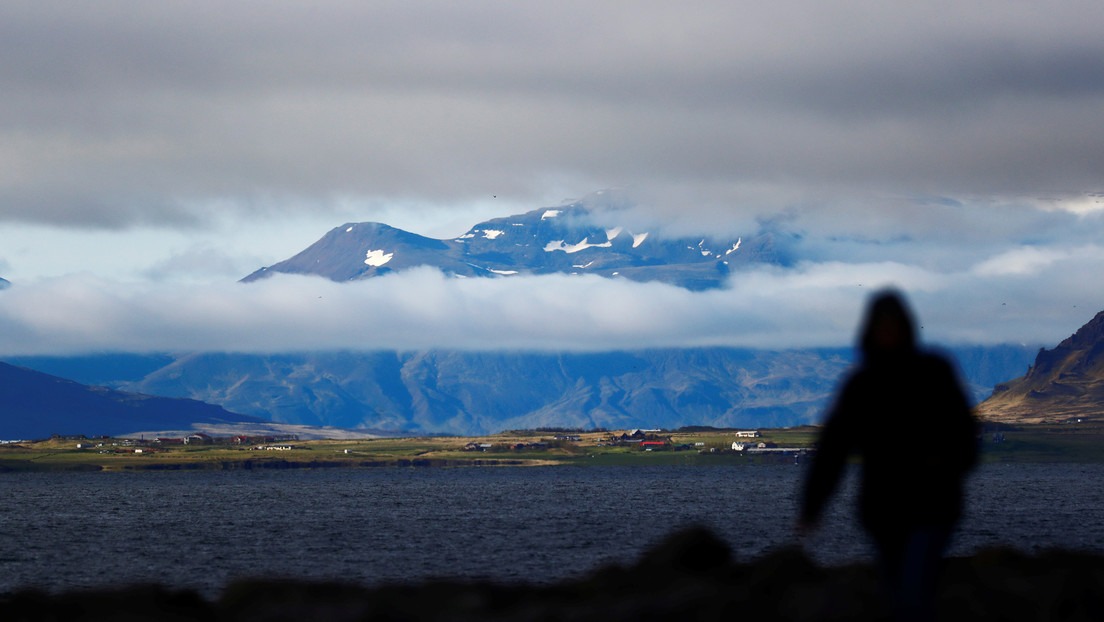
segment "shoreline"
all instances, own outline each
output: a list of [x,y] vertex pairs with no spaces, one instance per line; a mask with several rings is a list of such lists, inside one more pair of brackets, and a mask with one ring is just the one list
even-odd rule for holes
[[[480,467],[685,465],[700,466],[806,463],[814,451],[819,428],[807,426],[798,428],[758,429],[750,443],[735,430],[650,431],[626,440],[627,432],[590,432],[565,435],[538,431],[518,431],[480,437],[423,437],[326,440],[270,439],[254,444],[232,444],[229,439],[203,437],[200,442],[188,444],[182,439],[141,440],[108,438],[58,437],[42,441],[0,444],[0,473],[37,472],[87,472],[350,468],[449,468]],[[1015,426],[989,426],[979,439],[982,463],[1104,463],[1104,424],[1089,423],[1073,425],[1038,424]]]
[[[49,593],[29,587],[0,595],[0,619],[41,620],[69,619],[96,620],[142,618],[207,621],[327,619],[336,622],[372,619],[466,620],[566,619],[599,621],[653,619],[724,619],[736,615],[761,620],[882,620],[887,612],[876,570],[869,562],[830,567],[818,565],[797,545],[781,547],[749,560],[736,560],[728,546],[706,528],[692,527],[673,532],[629,565],[606,565],[577,577],[546,584],[506,583],[452,578],[369,586],[339,582],[264,578],[232,581],[215,598],[205,598],[195,591],[148,584]],[[1004,547],[946,560],[938,594],[939,619],[1002,620],[1093,620],[1104,608],[1104,555],[1058,550],[1028,554]]]

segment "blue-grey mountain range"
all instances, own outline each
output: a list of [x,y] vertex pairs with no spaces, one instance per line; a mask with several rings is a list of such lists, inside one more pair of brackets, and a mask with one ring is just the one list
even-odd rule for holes
[[[852,357],[850,348],[771,351],[734,348],[668,348],[600,353],[469,352],[438,350],[407,352],[321,352],[272,355],[198,353],[147,355],[119,354],[79,357],[23,357],[12,362],[78,381],[141,393],[201,400],[234,412],[275,422],[416,433],[476,434],[533,427],[620,428],[708,425],[720,427],[788,426],[817,422]],[[764,230],[732,239],[701,238],[666,239],[646,231],[593,226],[582,202],[484,221],[453,240],[432,239],[378,223],[348,223],[335,228],[301,253],[244,277],[246,283],[278,273],[311,274],[342,281],[370,278],[417,266],[431,266],[456,277],[508,278],[517,274],[594,274],[609,278],[661,281],[696,290],[723,286],[727,274],[745,265],[792,263],[785,236]],[[996,384],[1025,373],[1038,347],[1010,346],[958,348],[953,353],[976,401],[985,398]]]

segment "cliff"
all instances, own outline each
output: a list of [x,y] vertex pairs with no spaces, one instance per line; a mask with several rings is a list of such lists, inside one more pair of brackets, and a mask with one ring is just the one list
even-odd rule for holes
[[982,419],[1011,423],[1034,423],[1046,421],[1104,420],[1104,310],[1053,349],[1041,349],[1025,376],[995,386],[992,396],[979,405],[978,414]]

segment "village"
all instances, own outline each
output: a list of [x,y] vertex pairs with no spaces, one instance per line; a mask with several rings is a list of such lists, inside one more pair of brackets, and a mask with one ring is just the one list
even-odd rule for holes
[[76,450],[94,450],[101,454],[150,454],[176,447],[191,446],[225,446],[265,451],[287,451],[304,448],[306,446],[291,444],[300,440],[297,435],[281,435],[251,436],[247,435],[215,436],[199,432],[177,437],[129,438],[119,438],[104,436],[89,439],[83,435],[54,435],[50,440],[59,441],[74,441]]
[[[542,452],[574,446],[587,446],[635,449],[643,452],[666,451],[711,454],[725,453],[794,455],[812,453],[816,449],[806,446],[779,446],[776,442],[765,440],[760,430],[738,430],[727,433],[736,440],[722,443],[684,439],[685,435],[659,429],[633,429],[601,435],[578,433],[560,433],[536,440],[490,442],[477,440],[466,442],[461,449],[465,452],[514,452],[537,451]],[[119,438],[107,437],[89,438],[82,435],[52,436],[53,441],[73,441],[75,449],[84,451],[93,450],[101,454],[150,454],[181,448],[215,447],[219,446],[254,451],[286,451],[311,449],[312,442],[300,442],[298,435],[247,435],[217,436],[197,432],[188,435],[172,437],[164,436],[149,438]],[[343,453],[350,454],[353,450],[345,449]]]
[[462,467],[467,466],[511,466],[677,464],[746,464],[800,462],[813,451],[818,428],[727,429],[699,426],[674,430],[655,429],[599,430],[559,429],[511,430],[480,437],[435,436],[338,439],[303,439],[295,435],[250,434],[218,435],[201,432],[170,434],[148,434],[123,437],[60,435],[37,441],[19,441],[0,445],[0,471],[284,468],[420,466]]
[[562,446],[566,443],[580,444],[589,440],[597,447],[614,447],[634,449],[646,452],[660,451],[691,452],[714,454],[739,453],[750,455],[758,454],[803,455],[813,453],[815,449],[808,446],[779,446],[776,442],[765,440],[760,430],[739,430],[728,434],[736,438],[729,443],[710,443],[704,440],[688,440],[677,438],[677,434],[659,429],[632,429],[617,434],[611,433],[598,439],[587,439],[579,434],[558,434],[549,439],[525,442],[501,443],[471,441],[464,446],[464,451],[496,452],[507,451],[546,450]]

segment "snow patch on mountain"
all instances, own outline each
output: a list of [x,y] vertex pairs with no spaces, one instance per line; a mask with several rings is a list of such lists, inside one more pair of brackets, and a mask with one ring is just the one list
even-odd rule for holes
[[544,211],[541,217],[542,220],[559,216],[561,214],[561,210],[555,209],[550,209]]
[[562,240],[553,241],[548,243],[543,249],[547,252],[562,251],[569,254],[578,252],[590,248],[608,248],[612,246],[612,243],[608,241],[598,244],[589,243],[589,238],[585,238],[577,244],[568,245]]
[[369,250],[366,254],[365,264],[376,267],[382,266],[389,262],[393,257],[393,253],[387,253],[382,250]]
[[632,247],[637,248],[645,241],[649,234],[646,232],[639,234],[633,234],[633,242]]
[[742,242],[742,238],[738,238],[738,239],[734,244],[731,249],[728,249],[725,253],[726,256],[738,250]]
[[504,234],[505,232],[501,230],[484,230],[483,234],[486,239],[493,240],[500,236]]

